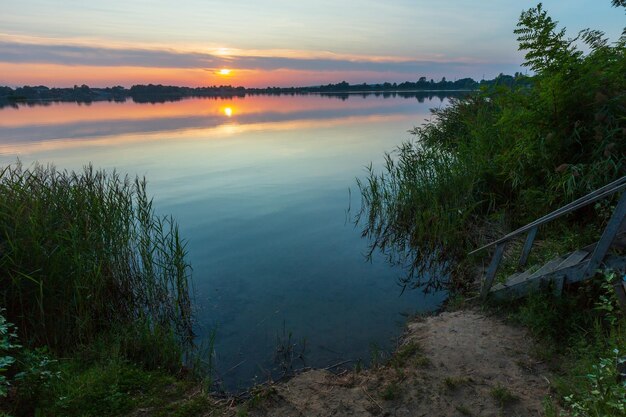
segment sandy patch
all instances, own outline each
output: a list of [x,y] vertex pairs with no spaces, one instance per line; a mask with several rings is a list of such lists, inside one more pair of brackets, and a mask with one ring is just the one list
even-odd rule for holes
[[542,416],[542,400],[549,392],[549,375],[544,365],[535,361],[529,354],[532,348],[532,340],[523,329],[511,326],[477,311],[450,312],[410,322],[403,343],[387,366],[356,373],[350,372],[337,376],[328,371],[318,370],[306,372],[285,383],[274,385],[273,392],[259,408],[248,411],[251,416],[481,416]]

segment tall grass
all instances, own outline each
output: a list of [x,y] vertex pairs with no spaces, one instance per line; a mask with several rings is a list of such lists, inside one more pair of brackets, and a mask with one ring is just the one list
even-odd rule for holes
[[0,170],[0,304],[6,308],[7,318],[18,326],[22,342],[32,346],[47,345],[59,353],[68,351],[79,345],[92,343],[104,333],[118,329],[141,329],[145,333],[173,335],[182,343],[191,342],[190,266],[185,261],[185,245],[179,235],[178,227],[171,217],[159,217],[155,215],[151,199],[147,197],[145,180],[95,170],[89,165],[80,172],[57,171],[53,166],[36,165],[25,169],[19,162]]
[[[464,249],[463,245],[453,244],[461,241],[465,230],[467,207],[477,204],[472,192],[475,179],[463,162],[452,153],[438,147],[424,147],[420,141],[403,143],[395,153],[386,155],[384,173],[377,174],[370,165],[366,181],[356,180],[361,193],[362,201],[361,210],[357,215],[356,222],[366,224],[362,235],[370,240],[369,257],[377,250],[382,251],[390,262],[405,266],[409,274],[400,280],[404,285],[437,287],[444,283],[437,274],[425,274],[442,265],[451,257],[451,250],[458,256]],[[423,277],[429,278],[425,283]]]
[[[465,255],[470,249],[537,218],[626,174],[626,70],[626,35],[610,45],[601,31],[581,32],[579,39],[586,44],[586,54],[576,48],[573,40],[564,39],[563,34],[539,6],[521,14],[517,31],[520,48],[527,51],[527,63],[536,73],[532,78],[518,74],[512,86],[496,86],[467,97],[452,101],[448,107],[434,111],[432,119],[414,130],[415,139],[400,146],[394,153],[387,155],[387,163],[380,174],[370,169],[366,179],[358,183],[362,197],[362,208],[356,219],[371,242],[371,251],[380,250],[392,260],[408,267],[405,283],[422,284],[423,274],[437,265],[445,269],[456,268],[455,283],[462,284],[471,264]],[[584,224],[599,230],[609,211],[604,203],[576,214]]]

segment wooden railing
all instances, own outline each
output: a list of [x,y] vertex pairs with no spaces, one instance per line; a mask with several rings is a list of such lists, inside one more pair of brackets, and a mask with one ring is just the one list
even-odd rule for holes
[[[506,244],[512,239],[527,232],[527,235],[519,262],[519,267],[523,267],[526,263],[536,236],[539,226],[614,194],[626,190],[626,176],[617,180],[590,193],[496,240],[469,253],[471,255],[491,247],[495,246],[494,254],[486,271],[481,294],[483,300],[488,295],[503,255]],[[597,245],[586,269],[585,275],[595,271],[602,261],[621,226],[626,215],[626,193],[623,193]]]

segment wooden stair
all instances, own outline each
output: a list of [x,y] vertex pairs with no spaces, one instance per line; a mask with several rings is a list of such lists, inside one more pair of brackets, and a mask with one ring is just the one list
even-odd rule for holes
[[[601,266],[621,270],[626,270],[626,176],[624,176],[508,234],[499,239],[469,253],[471,255],[491,247],[495,247],[490,264],[486,269],[480,298],[511,299],[519,298],[534,290],[544,287],[551,287],[556,294],[560,294],[564,285],[570,284],[591,278]],[[520,269],[525,266],[539,227],[560,217],[615,194],[621,195],[599,241],[593,244],[556,258],[552,259],[536,270],[531,269],[509,276],[504,282],[493,285],[497,270],[504,254],[505,247],[512,239],[525,234],[526,238],[519,262]],[[618,294],[626,301],[626,285],[621,284]]]
[[[522,297],[528,293],[543,288],[551,288],[556,295],[561,294],[564,285],[581,281],[587,278],[585,274],[588,268],[592,254],[593,254],[598,242],[563,256],[552,259],[538,269],[529,269],[523,272],[511,275],[502,283],[495,284],[489,291],[489,297],[496,300],[513,300]],[[618,254],[608,254],[602,262],[605,267],[616,269],[624,269],[626,265],[626,256],[618,253],[623,252],[626,241],[626,221],[611,246]]]

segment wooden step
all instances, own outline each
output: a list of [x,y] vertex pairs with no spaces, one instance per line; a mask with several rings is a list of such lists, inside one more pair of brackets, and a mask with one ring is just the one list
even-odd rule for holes
[[513,274],[506,282],[495,285],[491,288],[490,293],[498,299],[509,298],[515,299],[527,293],[531,288],[535,288],[540,286],[544,276],[554,271],[565,261],[565,257],[559,257],[553,259],[534,272],[526,271],[520,274]]
[[505,284],[508,286],[514,285],[521,282],[525,280],[533,273],[529,270],[528,270],[521,273],[511,275],[511,276],[506,279]]
[[[512,285],[510,283],[494,285],[490,292],[490,296],[498,300],[513,300],[522,297],[528,293],[541,287],[549,282],[553,282],[555,293],[559,294],[564,283],[570,284],[584,280],[589,277],[582,275],[589,261],[588,257],[571,266],[558,268],[548,274],[539,276],[532,279],[528,278]],[[626,256],[618,256],[609,254],[603,262],[605,266],[613,269],[622,270],[626,269]],[[521,275],[516,277],[516,282]]]
[[[499,289],[513,286],[523,282],[529,279],[538,277],[544,275],[553,271],[557,269],[569,259],[555,258],[547,263],[542,267],[536,271],[528,270],[521,273],[517,273],[513,274],[506,279],[504,283],[497,284],[492,288],[495,290]],[[578,256],[572,258],[572,260],[580,258],[580,255],[576,255]],[[589,254],[586,251],[585,256]]]
[[548,274],[556,270],[561,263],[566,259],[562,257],[558,257],[553,259],[549,261],[543,266],[538,270],[528,277],[527,280],[531,280]]
[[578,250],[571,253],[556,269],[561,269],[570,267],[575,265],[579,263],[585,259],[589,254],[589,252],[582,250]]
[[521,276],[527,273],[516,273],[512,275],[508,277],[504,283],[498,283],[493,286],[490,290],[490,292],[499,291],[497,290],[503,289],[516,284],[520,280],[520,276],[522,280],[526,277]]

